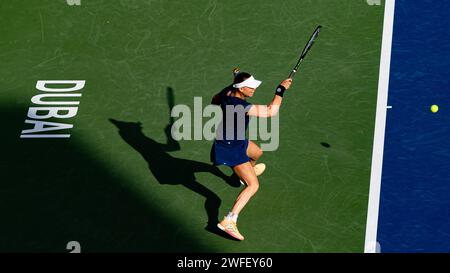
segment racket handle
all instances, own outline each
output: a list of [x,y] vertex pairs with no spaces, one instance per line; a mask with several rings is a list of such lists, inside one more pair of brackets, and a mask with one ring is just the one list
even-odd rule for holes
[[290,71],[292,72],[290,73],[288,78],[292,79],[297,72],[297,70],[293,69],[295,70]]

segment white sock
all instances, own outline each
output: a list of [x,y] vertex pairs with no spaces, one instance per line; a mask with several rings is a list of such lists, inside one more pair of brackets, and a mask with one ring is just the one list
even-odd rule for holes
[[229,212],[226,217],[228,221],[229,220],[230,220],[236,223],[237,222],[238,214],[235,214],[231,212]]
[[233,214],[232,212],[229,212],[226,217],[227,220],[232,220]]

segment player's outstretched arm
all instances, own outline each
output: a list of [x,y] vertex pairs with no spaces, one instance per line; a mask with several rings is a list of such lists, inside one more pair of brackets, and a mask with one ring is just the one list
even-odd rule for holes
[[275,95],[272,101],[267,105],[253,105],[250,109],[248,113],[249,116],[264,117],[271,117],[277,115],[283,99],[284,92],[291,87],[292,79],[288,78],[289,79],[284,80],[277,88]]

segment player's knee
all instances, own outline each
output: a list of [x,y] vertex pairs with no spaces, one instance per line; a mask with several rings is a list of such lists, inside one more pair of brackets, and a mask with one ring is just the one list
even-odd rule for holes
[[256,160],[260,158],[263,154],[262,148],[261,150],[260,148],[256,151],[255,158],[256,156]]
[[257,194],[256,193],[259,189],[259,184],[256,184],[253,189],[253,194]]
[[252,193],[253,196],[259,189],[259,184],[260,183],[256,182],[254,183],[253,183],[248,186]]

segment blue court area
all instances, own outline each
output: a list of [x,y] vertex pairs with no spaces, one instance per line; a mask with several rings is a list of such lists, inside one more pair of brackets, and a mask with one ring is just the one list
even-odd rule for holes
[[[378,240],[381,245],[381,252],[450,252],[450,94],[449,90],[450,74],[450,1],[415,1],[397,0],[396,4],[388,105],[393,109],[388,109],[386,131],[378,231]],[[429,108],[435,104],[441,109],[436,113],[432,113]]]

